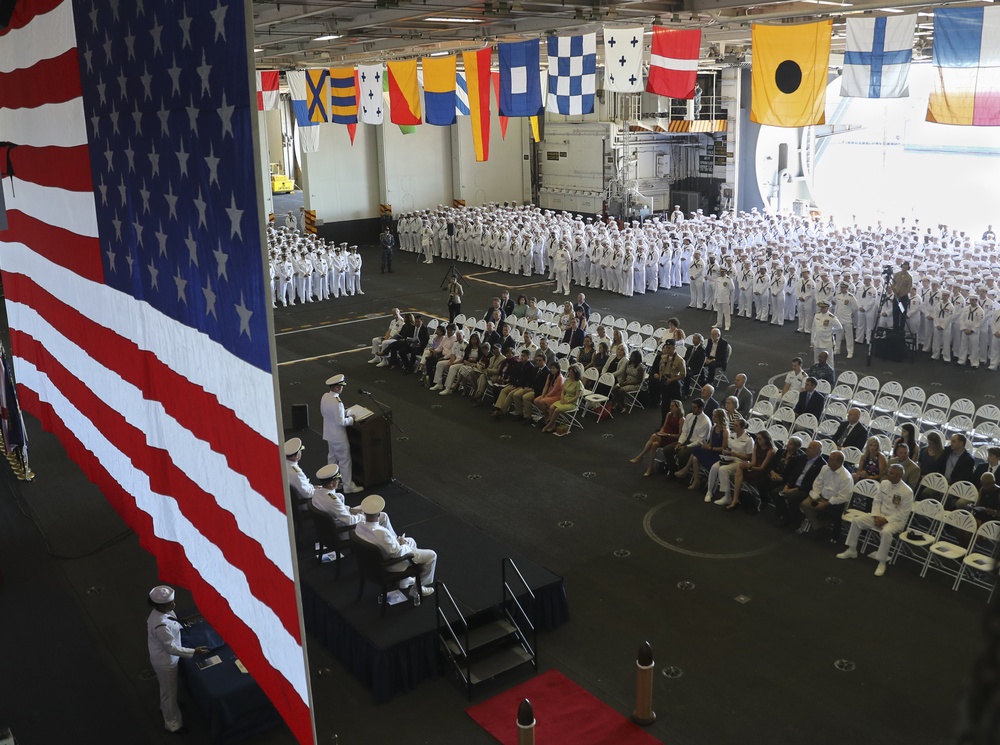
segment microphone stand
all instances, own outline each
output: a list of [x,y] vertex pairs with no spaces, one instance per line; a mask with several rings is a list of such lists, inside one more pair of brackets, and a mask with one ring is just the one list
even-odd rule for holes
[[401,427],[395,422],[394,418],[384,405],[376,399],[374,397],[370,392],[362,391],[358,391],[364,395],[368,396],[375,404],[378,408],[383,418],[398,430],[401,434],[405,434]]

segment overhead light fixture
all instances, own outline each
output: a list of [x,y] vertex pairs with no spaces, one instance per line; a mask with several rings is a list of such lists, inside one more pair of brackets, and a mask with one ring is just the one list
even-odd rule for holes
[[448,51],[438,51],[430,54],[431,55],[428,56],[433,57],[445,56],[451,53]]
[[889,7],[886,7],[878,9],[884,12],[900,13],[904,13],[904,9]]
[[342,37],[341,35],[329,34],[314,38],[313,41],[318,42],[334,40]]
[[451,23],[482,23],[481,19],[474,18],[454,17],[430,17],[423,19],[428,22]]
[[264,51],[263,48],[254,48],[254,53],[260,53]]

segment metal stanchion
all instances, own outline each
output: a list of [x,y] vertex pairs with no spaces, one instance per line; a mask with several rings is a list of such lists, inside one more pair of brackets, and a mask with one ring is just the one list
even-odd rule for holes
[[518,732],[518,745],[535,745],[535,720],[532,705],[528,699],[523,699],[518,708],[517,720]]
[[652,706],[653,673],[655,665],[651,648],[649,642],[643,642],[639,647],[636,660],[637,674],[636,707],[631,717],[632,721],[638,725],[647,726],[655,722],[656,716]]

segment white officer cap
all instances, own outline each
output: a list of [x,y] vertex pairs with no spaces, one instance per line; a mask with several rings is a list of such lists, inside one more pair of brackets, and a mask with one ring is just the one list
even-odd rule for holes
[[373,515],[381,513],[384,509],[385,505],[385,501],[380,495],[374,494],[363,499],[360,506],[365,515]]
[[175,592],[171,587],[164,585],[154,587],[150,592],[149,595],[150,600],[157,605],[161,605],[169,603],[173,601],[175,596]]
[[341,473],[341,470],[338,464],[328,464],[319,469],[316,474],[316,478],[321,481],[326,481],[340,477]]
[[343,374],[338,374],[331,377],[326,380],[325,384],[329,386],[340,385],[344,385],[346,382],[346,376]]
[[292,456],[294,455],[304,448],[301,438],[293,438],[288,440],[284,444],[284,452],[286,456]]

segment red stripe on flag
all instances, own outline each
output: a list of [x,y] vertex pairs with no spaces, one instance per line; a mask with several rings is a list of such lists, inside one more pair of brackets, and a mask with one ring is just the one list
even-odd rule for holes
[[30,247],[34,252],[59,265],[89,280],[103,284],[104,275],[100,255],[99,239],[79,235],[71,231],[44,223],[8,205],[9,236],[16,236],[18,241]]
[[12,18],[6,29],[0,31],[0,38],[2,38],[7,32],[25,27],[37,16],[44,15],[62,4],[65,0],[21,0],[16,4]]
[[[22,145],[10,150],[11,162],[17,179],[43,186],[57,188],[77,192],[91,192],[93,188],[89,150],[88,146],[62,147],[54,146],[38,147]],[[7,177],[6,168],[8,147],[0,147],[0,174]]]
[[[168,415],[180,422],[199,439],[208,443],[213,451],[223,455],[233,471],[246,477],[254,491],[265,496],[271,505],[283,513],[286,508],[280,470],[275,468],[276,446],[255,432],[214,396],[165,365],[152,353],[141,350],[137,345],[95,322],[51,294],[23,275],[3,272],[3,281],[7,299],[33,308],[51,325],[80,346],[100,365],[112,371],[143,392],[147,399],[159,401]],[[212,412],[204,414],[192,416],[192,412]]]
[[50,405],[42,401],[35,392],[18,384],[18,393],[25,405],[38,415],[43,427],[57,436],[69,455],[81,468],[137,534],[143,547],[158,557],[158,566],[175,570],[160,577],[162,581],[178,584],[190,589],[200,611],[219,630],[225,629],[225,639],[248,668],[256,671],[255,679],[281,714],[300,743],[313,743],[311,717],[307,705],[280,672],[274,668],[262,653],[257,635],[242,619],[233,613],[227,600],[210,583],[206,582],[190,563],[181,545],[156,538],[150,516],[137,507],[132,497],[103,467],[99,461],[64,424]]
[[[10,334],[13,353],[43,371],[55,386],[82,415],[99,426],[105,437],[126,456],[134,467],[148,476],[151,490],[174,498],[180,512],[205,538],[219,549],[229,563],[245,572],[251,594],[273,610],[289,634],[299,641],[298,609],[293,584],[267,557],[259,543],[242,532],[233,515],[220,507],[212,495],[203,490],[175,465],[168,452],[148,445],[143,430],[132,425],[111,406],[105,403],[45,349],[43,345],[26,333],[11,329]],[[276,451],[270,460],[277,462],[278,457]]]
[[[65,103],[81,96],[82,90],[79,72],[78,54],[76,48],[71,48],[59,56],[37,62],[29,68],[16,70],[8,73],[0,73],[0,108],[15,109],[33,109],[48,104]],[[47,85],[39,85],[38,80],[47,80]]]

